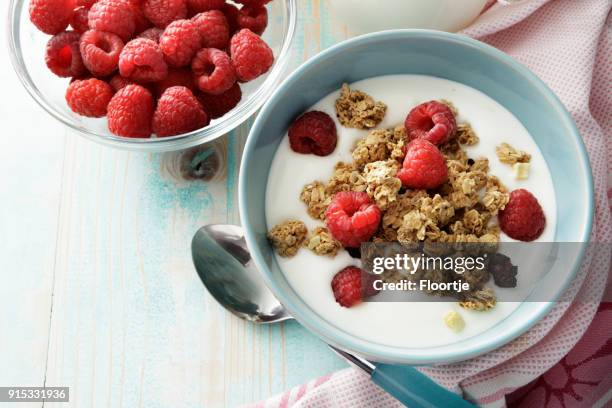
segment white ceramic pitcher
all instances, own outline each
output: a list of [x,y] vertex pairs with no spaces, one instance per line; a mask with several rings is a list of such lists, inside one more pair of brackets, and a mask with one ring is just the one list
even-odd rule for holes
[[[338,21],[346,24],[350,36],[383,30],[405,28],[417,28],[434,29],[453,32],[460,30],[476,19],[489,0],[347,0],[328,0],[332,15]],[[510,4],[518,0],[497,0],[503,4]]]

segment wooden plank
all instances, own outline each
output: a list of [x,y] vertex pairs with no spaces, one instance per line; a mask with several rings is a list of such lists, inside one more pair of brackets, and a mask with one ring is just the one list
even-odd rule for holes
[[[64,129],[38,107],[21,86],[9,62],[8,52],[0,52],[0,82],[3,87],[3,97],[0,101],[0,117],[3,127],[2,147],[0,151],[0,196],[2,200],[0,207],[0,257],[3,282],[0,286],[0,297],[2,304],[0,311],[0,386],[42,386],[44,381],[52,298],[53,275],[56,268],[55,248],[62,181],[61,177],[64,152]],[[0,43],[6,44],[6,30],[0,30]],[[6,15],[8,2],[2,2],[0,13]],[[41,404],[22,403],[22,407],[37,406]]]
[[175,181],[167,176],[172,172],[158,171],[168,160],[168,155],[145,156],[110,150],[76,138],[70,138],[64,174],[66,193],[63,197],[58,250],[58,269],[56,279],[47,384],[71,386],[72,400],[79,406],[231,406],[262,398],[340,366],[338,360],[316,339],[297,324],[257,327],[236,318],[224,311],[205,291],[192,267],[189,246],[191,236],[200,225],[212,222],[236,222],[236,183],[239,152],[247,130],[242,128],[228,139],[228,177],[210,183]]

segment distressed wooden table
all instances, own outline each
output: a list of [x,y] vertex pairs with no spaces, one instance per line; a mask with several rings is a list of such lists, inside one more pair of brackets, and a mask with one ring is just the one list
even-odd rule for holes
[[[9,63],[4,30],[0,30],[0,77],[1,83],[0,114],[3,130],[0,154],[0,256],[3,281],[0,287],[0,386],[70,386],[71,407],[171,407],[233,406],[265,398],[297,384],[345,366],[325,345],[295,322],[256,327],[224,311],[206,292],[191,265],[190,238],[202,224],[218,222],[238,223],[237,200],[237,171],[249,124],[244,125],[212,147],[226,168],[209,181],[183,179],[178,168],[182,156],[174,154],[139,154],[107,149],[68,132],[40,109],[21,87]],[[344,37],[345,29],[330,22],[325,1],[300,1],[300,18],[293,59],[294,66]],[[6,0],[1,7],[4,15],[8,6]],[[23,403],[19,407],[42,405]]]

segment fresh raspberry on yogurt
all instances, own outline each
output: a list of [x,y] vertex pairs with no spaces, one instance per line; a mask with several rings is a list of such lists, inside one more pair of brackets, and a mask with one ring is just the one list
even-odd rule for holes
[[381,218],[381,210],[370,198],[365,192],[357,192],[350,191],[336,193],[333,198],[325,213],[327,227],[334,238],[340,242],[343,246],[355,248],[360,246],[361,242],[366,242],[371,238],[378,228]]
[[498,217],[501,230],[509,236],[514,239],[522,241],[532,241],[538,238],[543,232],[546,222],[544,213],[537,199],[528,191],[524,189],[518,189],[511,192],[509,200],[504,209],[500,211]]
[[318,156],[326,156],[332,153],[335,149],[337,142],[337,132],[335,124],[332,118],[326,113],[319,111],[309,111],[298,117],[291,125],[288,131],[288,135],[291,149],[297,153],[308,154],[312,153]]
[[352,266],[348,266],[339,271],[332,280],[331,285],[334,296],[337,302],[344,307],[351,307],[359,303],[364,299],[378,293],[373,284],[375,276],[367,273],[358,267]]
[[408,144],[402,167],[397,173],[397,177],[401,180],[404,187],[415,189],[434,189],[441,186],[448,179],[448,171],[444,157],[437,147],[425,139],[416,139]]
[[407,116],[404,123],[409,139],[424,139],[436,145],[440,145],[447,142],[455,137],[457,128],[456,120],[452,111],[446,104],[436,101],[430,101],[421,104],[412,109]]

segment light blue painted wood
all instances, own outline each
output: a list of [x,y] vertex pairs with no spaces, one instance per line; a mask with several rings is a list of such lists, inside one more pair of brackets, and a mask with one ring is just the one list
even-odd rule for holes
[[[205,291],[193,269],[189,249],[191,237],[200,225],[216,222],[239,223],[237,208],[237,178],[241,152],[250,122],[230,134],[218,147],[226,153],[226,175],[210,182],[177,180],[168,173],[169,155],[146,155],[110,150],[67,133],[47,117],[16,83],[14,90],[21,102],[14,106],[0,105],[2,118],[19,137],[11,138],[11,149],[0,150],[0,190],[4,204],[0,211],[1,257],[6,285],[0,285],[0,385],[40,385],[46,376],[46,384],[71,386],[72,407],[171,407],[232,406],[259,400],[318,376],[346,366],[325,345],[295,322],[271,326],[255,326],[226,313]],[[342,31],[329,22],[324,1],[300,1],[301,13],[292,62],[293,67],[335,41]],[[0,58],[2,79],[15,82],[4,54]],[[18,118],[24,114],[37,118],[23,125]]]
[[[22,88],[10,66],[7,52],[3,49],[0,53],[0,83],[3,89],[0,101],[0,120],[2,127],[0,158],[0,273],[2,280],[0,287],[0,386],[21,385],[42,386],[44,380],[51,310],[53,275],[56,268],[55,257],[58,214],[62,187],[61,177],[64,148],[63,128],[38,108]],[[9,2],[1,2],[0,13],[4,18]],[[1,29],[0,34],[0,44],[6,44],[6,29]],[[22,403],[23,408],[41,405],[40,404]],[[53,137],[46,137],[47,132],[54,133]]]

